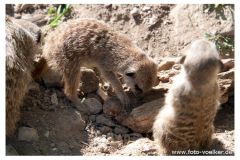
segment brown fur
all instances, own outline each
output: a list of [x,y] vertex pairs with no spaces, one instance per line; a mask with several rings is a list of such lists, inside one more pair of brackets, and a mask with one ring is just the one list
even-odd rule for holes
[[154,139],[160,146],[160,150],[161,154],[172,154],[172,151],[195,150],[200,150],[205,149],[211,146],[212,139],[212,135],[214,132],[213,122],[219,105],[219,90],[217,82],[217,74],[220,70],[221,64],[218,53],[214,44],[204,40],[197,40],[192,45],[182,60],[183,68],[180,74],[176,76],[173,82],[173,85],[166,97],[165,105],[159,112],[153,125],[153,133]]
[[13,136],[15,132],[17,123],[20,118],[20,108],[21,102],[23,98],[27,91],[28,85],[31,80],[31,74],[33,59],[34,54],[39,51],[39,47],[37,45],[38,40],[40,33],[40,29],[35,25],[27,21],[23,20],[17,20],[6,17],[6,26],[5,30],[6,34],[6,136]]
[[81,77],[80,66],[91,67],[97,67],[101,73],[112,85],[117,95],[124,106],[129,106],[130,102],[126,94],[123,90],[120,82],[116,76],[116,72],[122,73],[126,82],[136,94],[147,91],[153,86],[156,78],[157,66],[152,59],[145,55],[143,51],[133,44],[131,40],[124,35],[114,31],[109,27],[107,25],[96,20],[88,19],[84,19],[82,20],[79,19],[75,20],[71,20],[62,24],[46,38],[45,45],[43,50],[44,56],[47,60],[49,66],[56,67],[63,76],[64,84],[64,91],[66,96],[72,101],[77,104],[81,103],[77,95],[77,90]]

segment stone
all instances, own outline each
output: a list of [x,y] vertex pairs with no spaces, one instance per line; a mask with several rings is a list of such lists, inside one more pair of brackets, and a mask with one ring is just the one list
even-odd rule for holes
[[14,8],[13,4],[6,4],[6,14],[10,16],[14,16]]
[[82,68],[81,67],[81,72],[82,74],[81,79],[80,90],[85,93],[87,94],[88,93],[96,92],[98,90],[99,86],[99,81],[95,73],[92,69]]
[[96,115],[90,115],[89,118],[90,121],[95,122],[96,120]]
[[60,140],[66,140],[64,139],[75,137],[79,135],[79,134],[83,134],[84,129],[85,131],[86,123],[81,113],[74,109],[70,108],[63,110],[61,110],[61,114],[57,114],[55,117],[54,124],[55,124],[53,128],[54,128],[55,137],[59,139]]
[[7,145],[6,148],[6,155],[9,156],[14,156],[19,155],[15,148],[11,145]]
[[220,73],[218,75],[218,83],[220,90],[220,103],[223,104],[227,102],[229,97],[233,95],[234,93],[234,68],[230,69],[229,71]]
[[98,96],[104,101],[108,100],[106,99],[109,98],[107,94],[108,93],[106,93],[100,88],[99,88],[96,93],[97,93]]
[[140,12],[139,8],[135,7],[130,11],[130,14],[134,17],[139,15],[140,13]]
[[177,59],[175,58],[169,58],[168,56],[168,58],[161,62],[158,66],[158,71],[167,70],[171,69],[172,68],[174,64],[176,64]]
[[169,82],[170,78],[170,76],[167,72],[161,71],[162,72],[158,72],[157,75],[158,79],[162,82],[164,83]]
[[38,83],[34,81],[30,83],[28,89],[34,91],[40,91],[40,88]]
[[125,127],[121,126],[116,126],[114,129],[114,133],[117,134],[124,134],[129,133],[129,129]]
[[15,12],[18,13],[23,11],[27,9],[33,8],[33,4],[17,4],[15,7]]
[[224,66],[223,71],[224,72],[229,70],[233,68],[234,68],[234,59],[230,58],[228,59],[223,59],[221,60]]
[[149,19],[148,29],[149,27],[150,31],[159,21],[160,20],[158,16],[154,15]]
[[28,19],[26,20],[30,21],[35,24],[39,26],[40,27],[41,27],[47,24],[48,20],[49,20],[47,16],[43,14],[36,14],[38,15],[34,15],[34,16],[29,18],[25,18],[25,16],[21,17],[24,19]]
[[88,98],[84,100],[83,103],[85,106],[86,104],[87,109],[89,112],[89,114],[97,114],[101,112],[103,108],[102,104],[96,99],[94,98]]
[[158,146],[154,142],[147,138],[142,138],[140,139],[139,139],[134,142],[127,145],[122,149],[116,152],[114,153],[118,155],[133,156],[157,156],[158,154]]
[[99,127],[99,130],[104,134],[106,134],[113,131],[112,130],[111,128],[107,126],[102,126],[104,127]]
[[99,124],[105,125],[111,127],[112,127],[116,126],[114,122],[109,118],[105,117],[102,113],[100,116],[99,114],[96,118],[96,123]]
[[54,105],[58,105],[58,100],[56,92],[55,94],[54,92],[51,96],[51,103]]
[[149,6],[144,6],[142,9],[143,12],[146,12],[150,10],[152,8]]
[[18,140],[21,141],[25,141],[30,142],[37,141],[39,138],[38,134],[36,129],[27,127],[20,127],[18,133]]
[[107,115],[111,117],[115,117],[121,112],[122,108],[121,104],[118,98],[114,96],[115,97],[109,97],[105,102],[103,106],[103,112]]
[[165,98],[159,98],[161,99],[156,99],[156,100],[145,103],[138,107],[133,109],[131,113],[121,122],[118,122],[125,126],[126,126],[134,131],[140,133],[147,133],[151,132],[152,126],[156,116],[158,114],[159,110],[164,104]]

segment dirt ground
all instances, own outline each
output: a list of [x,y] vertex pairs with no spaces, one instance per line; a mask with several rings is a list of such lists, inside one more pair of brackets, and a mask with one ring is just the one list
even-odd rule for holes
[[[87,115],[81,114],[79,110],[65,98],[61,88],[51,87],[46,87],[42,82],[33,82],[27,95],[24,100],[22,107],[22,117],[18,127],[27,127],[34,128],[37,132],[38,136],[36,141],[20,141],[18,136],[7,140],[8,147],[12,150],[11,154],[26,155],[115,155],[117,152],[138,139],[146,137],[153,141],[151,133],[143,134],[137,133],[126,127],[111,119],[112,124],[98,122],[100,116],[105,116],[102,110],[98,114]],[[186,6],[170,5],[113,5],[109,4],[107,5],[72,5],[71,11],[63,20],[79,18],[95,18],[104,21],[116,30],[126,34],[136,42],[146,53],[152,57],[159,63],[166,57],[173,57],[180,56],[188,46],[193,39],[204,37],[205,32],[228,32],[231,28],[232,24],[230,24],[231,18],[230,13],[226,11],[226,19],[216,18],[215,12],[209,13],[204,13],[199,5]],[[234,155],[234,95],[229,98],[228,102],[222,105],[219,110],[214,123],[216,130],[214,135],[218,140],[213,148],[229,151],[230,155]],[[44,17],[39,26],[44,27],[47,22],[47,10],[50,5],[36,5],[20,12],[16,12],[16,6],[14,6],[14,18],[31,18],[37,16]],[[99,99],[98,95],[92,94],[85,95],[86,98],[93,97]],[[149,151],[143,155],[157,155],[157,153],[153,153]]]

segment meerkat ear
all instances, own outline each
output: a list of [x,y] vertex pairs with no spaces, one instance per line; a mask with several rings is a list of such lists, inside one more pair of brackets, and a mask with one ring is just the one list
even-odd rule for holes
[[183,64],[185,60],[186,56],[187,55],[184,55],[180,58],[179,63],[182,64]]

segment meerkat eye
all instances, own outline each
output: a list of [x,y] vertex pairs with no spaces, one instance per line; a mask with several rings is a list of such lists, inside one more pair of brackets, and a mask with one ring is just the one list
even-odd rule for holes
[[130,77],[134,77],[135,75],[135,73],[133,72],[129,72],[124,74]]

